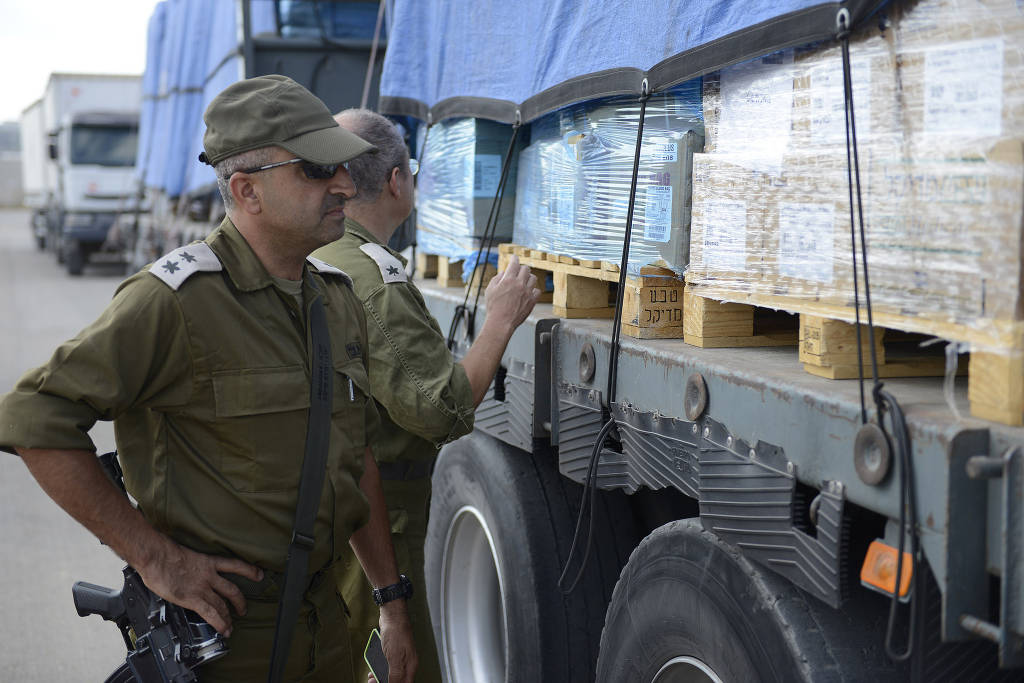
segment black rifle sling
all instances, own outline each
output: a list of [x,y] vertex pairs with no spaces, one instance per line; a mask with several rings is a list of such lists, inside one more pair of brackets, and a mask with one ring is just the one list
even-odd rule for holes
[[284,583],[280,596],[272,655],[268,678],[269,683],[281,682],[288,656],[302,595],[306,586],[310,553],[314,543],[314,525],[321,498],[328,453],[332,404],[333,374],[330,339],[322,300],[318,293],[311,304],[309,320],[313,353],[310,406],[304,455],[292,538],[289,548]]

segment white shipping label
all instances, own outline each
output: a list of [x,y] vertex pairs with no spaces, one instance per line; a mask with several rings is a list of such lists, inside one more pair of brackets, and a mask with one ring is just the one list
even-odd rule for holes
[[746,203],[741,201],[709,200],[704,205],[704,226],[703,259],[704,264],[708,269],[735,271],[746,271],[746,220],[747,210]]
[[[845,144],[846,133],[845,101],[843,68],[840,60],[833,60],[828,63],[816,66],[810,73],[811,115],[811,131],[813,144]],[[869,136],[871,132],[871,62],[869,58],[851,59],[851,77],[853,88],[855,120],[858,136]]]
[[555,215],[551,225],[556,225],[563,236],[572,236],[575,231],[575,203],[573,189],[570,185],[569,187],[560,188],[553,193]]
[[646,144],[642,146],[641,157],[644,163],[674,163],[678,161],[677,143],[671,142],[669,143],[662,143]]
[[719,153],[734,155],[737,163],[748,168],[777,175],[781,171],[782,159],[789,142],[792,114],[793,86],[793,52],[788,50],[724,69],[721,73],[721,113],[717,143]]
[[781,203],[779,209],[779,230],[780,236],[779,273],[783,276],[829,283],[833,278],[833,248],[834,204]]
[[1002,38],[958,43],[926,51],[925,62],[924,128],[927,134],[955,134],[968,137],[993,137],[1001,134],[1004,47]]
[[473,194],[474,198],[487,197],[492,197],[496,195],[500,179],[502,158],[500,154],[475,154],[474,159]]
[[668,242],[671,235],[672,201],[672,187],[668,185],[651,185],[646,188],[644,227],[644,239],[657,242]]

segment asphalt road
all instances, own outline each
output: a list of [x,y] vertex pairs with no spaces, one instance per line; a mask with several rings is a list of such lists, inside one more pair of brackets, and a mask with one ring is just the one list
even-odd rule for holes
[[[123,562],[53,503],[36,484],[18,457],[0,453],[0,670],[0,681],[43,683],[102,681],[124,658],[125,651],[116,627],[95,617],[78,618],[71,599],[71,586],[77,579],[120,588]],[[28,211],[0,209],[0,394],[8,392],[26,369],[43,363],[61,342],[75,335],[103,310],[123,276],[117,265],[88,266],[83,276],[70,278],[50,254],[37,251],[28,226]],[[100,453],[113,448],[113,431],[109,423],[99,423],[90,433]]]

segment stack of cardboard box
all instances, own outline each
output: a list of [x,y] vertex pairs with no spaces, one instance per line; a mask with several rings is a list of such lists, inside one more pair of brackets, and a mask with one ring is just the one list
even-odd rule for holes
[[[905,320],[904,328],[1003,348],[1017,344],[1022,311],[1022,227],[1024,108],[1024,12],[1015,0],[922,0],[901,5],[888,23],[870,26],[852,36],[850,48],[864,220],[866,225],[872,301],[877,310]],[[695,293],[780,307],[796,312],[822,312],[822,305],[852,311],[854,285],[842,62],[839,46],[822,45],[731,69],[705,82],[704,99],[710,153],[695,156],[691,265],[687,278]]]

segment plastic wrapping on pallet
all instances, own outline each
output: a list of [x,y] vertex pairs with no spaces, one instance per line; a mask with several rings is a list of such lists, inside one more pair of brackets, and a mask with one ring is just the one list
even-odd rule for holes
[[[417,239],[419,248],[426,253],[442,255],[452,259],[464,259],[480,247],[501,175],[503,162],[512,134],[512,126],[479,119],[462,118],[442,121],[432,126],[428,133],[421,131],[419,139],[425,141],[425,148],[420,153],[420,168],[417,179]],[[515,150],[497,223],[494,229],[495,244],[511,240],[516,186]]]
[[[518,244],[582,260],[620,263],[626,224],[640,110],[636,98],[622,98],[568,108],[538,120],[531,127],[531,144],[520,154],[514,241]],[[682,272],[688,260],[691,198],[691,167],[693,154],[702,150],[704,137],[699,83],[691,83],[651,98],[647,104],[636,191],[629,268],[634,272],[644,265],[660,265]]]
[[[1013,0],[923,0],[904,5],[891,24],[869,27],[852,37],[850,50],[871,297],[876,318],[881,324],[993,349],[1021,348],[1024,311],[1022,300],[1022,203],[1024,179],[1021,54],[1024,43],[1024,17]],[[776,55],[733,67],[705,80],[704,103],[708,124],[707,153],[695,156],[691,262],[687,277],[692,293],[852,321],[854,294],[842,63],[839,47],[828,45]]]

